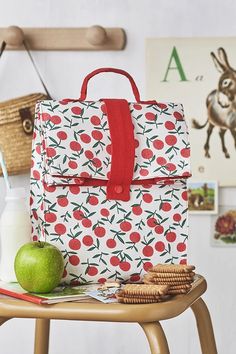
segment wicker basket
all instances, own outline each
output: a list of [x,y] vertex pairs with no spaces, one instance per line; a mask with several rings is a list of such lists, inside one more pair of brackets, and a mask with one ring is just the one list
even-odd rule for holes
[[[10,175],[23,173],[30,171],[31,161],[31,151],[34,116],[35,106],[36,102],[47,98],[46,94],[36,93],[5,101],[0,103],[0,146],[4,154],[5,159],[8,172]],[[0,168],[0,175],[2,172]]]

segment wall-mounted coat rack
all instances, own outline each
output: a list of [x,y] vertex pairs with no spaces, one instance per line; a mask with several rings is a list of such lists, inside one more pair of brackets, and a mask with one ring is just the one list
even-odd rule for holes
[[81,50],[120,50],[124,49],[126,42],[126,38],[125,31],[120,28],[104,28],[101,26],[96,25],[89,28],[22,28],[15,26],[11,26],[7,28],[0,28],[0,42],[4,41],[8,44],[6,49],[15,50],[19,50],[23,49],[22,43],[24,39],[30,50],[47,50],[45,51],[54,50],[70,50],[74,51]]

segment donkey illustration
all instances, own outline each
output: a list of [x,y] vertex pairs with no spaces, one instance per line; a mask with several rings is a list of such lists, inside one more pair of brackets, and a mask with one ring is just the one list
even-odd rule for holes
[[221,141],[222,149],[226,158],[230,157],[227,149],[225,145],[225,134],[228,129],[233,136],[235,147],[236,149],[236,72],[229,64],[226,52],[223,48],[218,48],[218,58],[212,51],[210,54],[217,69],[221,74],[218,84],[218,88],[212,91],[208,96],[206,101],[207,111],[207,121],[202,125],[194,119],[192,121],[193,128],[200,129],[204,128],[208,123],[207,134],[207,138],[204,147],[206,157],[210,158],[209,148],[210,149],[209,141],[214,127],[219,127],[219,133]]

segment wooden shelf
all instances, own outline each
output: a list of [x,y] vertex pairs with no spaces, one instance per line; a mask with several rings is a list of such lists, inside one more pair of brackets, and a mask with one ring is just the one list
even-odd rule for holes
[[100,26],[93,26],[89,28],[21,28],[14,26],[7,28],[0,28],[0,41],[1,43],[4,39],[7,43],[6,49],[13,50],[23,50],[22,41],[25,40],[30,50],[50,51],[51,50],[59,51],[64,50],[69,50],[73,51],[82,50],[86,51],[89,50],[120,50],[124,49],[126,42],[126,38],[125,31],[120,28],[104,28]]

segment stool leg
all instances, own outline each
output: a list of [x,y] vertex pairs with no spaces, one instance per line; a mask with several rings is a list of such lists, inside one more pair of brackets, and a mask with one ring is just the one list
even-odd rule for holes
[[168,345],[166,337],[161,325],[158,321],[154,323],[140,323],[140,325],[143,329],[145,333],[148,340],[151,351],[151,354],[170,354]]
[[34,354],[48,354],[49,340],[50,324],[50,320],[48,319],[36,319],[35,335]]
[[191,308],[194,314],[196,319],[199,337],[201,346],[202,354],[217,354],[217,350],[215,340],[212,324],[210,314],[206,305],[204,301],[200,298],[197,301],[192,304]]

